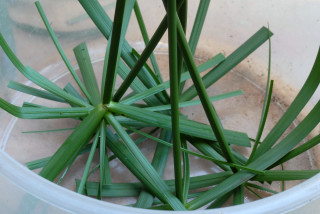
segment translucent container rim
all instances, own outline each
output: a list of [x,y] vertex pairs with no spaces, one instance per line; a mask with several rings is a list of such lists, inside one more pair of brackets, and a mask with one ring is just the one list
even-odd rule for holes
[[[42,201],[62,210],[73,213],[101,213],[106,212],[111,214],[130,213],[144,214],[145,213],[162,213],[165,211],[153,211],[145,209],[134,208],[123,206],[101,201],[81,195],[72,191],[55,184],[39,176],[19,163],[3,151],[0,151],[0,173],[13,184],[24,190],[27,193],[32,195]],[[200,210],[191,212],[195,214],[206,213],[210,214],[221,213],[239,214],[244,213],[248,214],[253,213],[286,213],[304,206],[320,197],[320,173],[304,182],[290,189],[270,197],[241,205],[211,210]],[[166,213],[177,213],[176,211],[166,211]],[[185,212],[181,211],[178,213],[191,213],[189,211]]]

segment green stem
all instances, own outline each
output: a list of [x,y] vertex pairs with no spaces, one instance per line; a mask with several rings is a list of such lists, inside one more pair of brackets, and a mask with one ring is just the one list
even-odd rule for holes
[[101,194],[103,186],[103,185],[107,184],[111,184],[111,176],[110,171],[108,158],[106,150],[106,124],[104,120],[102,120],[100,126],[100,182],[99,187],[98,198],[101,199]]
[[176,195],[183,203],[182,173],[181,162],[181,144],[180,140],[179,117],[179,88],[178,84],[179,84],[177,57],[177,29],[176,22],[177,24],[176,9],[176,1],[174,0],[172,1],[168,1],[167,10],[168,35],[169,49],[169,63],[170,85],[170,92],[171,114],[171,118],[173,138],[173,149],[174,169],[175,181]]
[[[135,1],[134,10],[135,14],[137,18],[140,29],[145,45],[146,45],[149,43],[149,39],[146,28],[139,6],[138,1]],[[156,76],[160,82],[163,82],[157,62],[154,54],[152,52],[150,56],[151,63],[152,65]]]
[[[143,51],[140,57],[133,67],[130,73],[129,73],[124,81],[118,89],[113,99],[115,101],[119,101],[131,84],[132,82],[139,73],[142,68],[144,68],[143,64],[144,65],[146,61],[152,53],[155,48],[164,34],[168,26],[167,19],[167,14],[162,20],[156,31],[144,50]],[[145,80],[140,78],[143,83],[147,86],[152,86],[150,85],[152,81],[148,80],[149,79]],[[177,8],[179,9],[184,1],[181,1]]]
[[146,46],[137,62],[136,62],[134,66],[123,82],[118,89],[113,98],[114,101],[119,101],[124,94],[127,90],[146,62],[152,53],[167,29],[168,25],[167,20],[167,14],[162,20],[160,24],[151,39]]
[[119,101],[131,84],[136,76],[137,76],[141,69],[144,65],[155,48],[164,34],[167,28],[167,21],[165,16],[164,18],[149,42],[146,47],[143,51],[140,57],[132,69],[118,89],[113,98],[114,101]]
[[[188,196],[189,192],[190,182],[190,163],[189,154],[185,152],[183,154],[183,202],[184,204],[187,203]],[[184,136],[185,135],[181,135],[181,140],[182,148],[187,150],[188,148],[187,142]]]
[[[104,35],[104,37],[108,39],[110,36],[113,24],[111,20],[97,0],[89,0],[91,1],[83,0],[78,0],[80,4],[81,4],[102,34]],[[120,66],[122,64],[129,67],[129,68],[133,68],[136,62],[136,58],[132,55],[132,48],[126,40],[125,39],[121,50],[121,56],[125,63],[121,63],[122,61],[120,62]],[[150,88],[156,86],[157,84],[155,78],[154,80],[145,67],[142,67],[141,71],[138,76],[141,80],[142,78],[146,88]],[[158,99],[158,97],[154,98]],[[164,99],[166,98],[161,97]]]
[[233,205],[239,205],[244,203],[244,185],[240,185],[240,186],[236,188],[233,192]]
[[113,24],[111,40],[108,42],[111,42],[110,49],[111,51],[112,49],[112,54],[109,54],[107,70],[106,75],[106,83],[105,88],[103,94],[103,103],[108,103],[111,101],[115,79],[116,71],[121,52],[121,42],[122,26],[125,8],[125,7],[127,0],[118,0],[116,6],[115,14],[114,19],[114,24]]
[[35,4],[42,19],[50,36],[52,39],[59,53],[66,65],[71,74],[83,93],[85,94],[85,95],[92,104],[92,99],[90,95],[84,86],[76,73],[71,65],[64,52],[53,30],[50,25],[48,20],[43,10],[39,1],[36,1]]
[[91,148],[90,153],[87,160],[83,174],[78,188],[77,187],[77,192],[81,194],[84,194],[85,190],[84,188],[86,183],[89,176],[89,174],[90,166],[91,166],[94,155],[95,152],[97,147],[99,137],[99,133],[98,131],[95,137]]
[[[266,86],[265,95],[261,117],[257,134],[252,151],[248,160],[248,164],[250,162],[255,154],[257,148],[259,144],[264,128],[271,100],[273,85],[273,81],[272,79],[270,83],[271,65],[271,45],[270,30],[269,33],[269,38],[268,42],[269,46],[268,57],[268,69],[267,82]],[[269,30],[269,25],[268,28]],[[270,88],[269,86],[270,84]]]
[[[184,2],[183,3],[180,10],[178,11],[178,15],[184,31],[184,33],[186,33],[188,12],[188,0],[178,0],[179,4],[180,2]],[[180,82],[180,80],[182,72],[184,72],[186,69],[185,65],[183,63],[183,58],[180,52],[177,53],[177,57],[178,75],[179,84]],[[180,93],[180,89],[179,90],[179,95]],[[180,83],[179,85],[179,89],[180,87]]]
[[[209,6],[210,0],[200,0],[199,6],[197,11],[196,16],[191,33],[189,41],[189,45],[192,55],[194,55],[200,36],[205,19]],[[182,81],[180,84],[180,94],[181,94],[184,88],[185,82],[186,81]],[[183,66],[184,70],[182,71],[186,71],[185,65]]]
[[227,161],[231,163],[236,163],[235,159],[232,154],[227,141],[222,130],[223,130],[220,121],[216,112],[213,106],[210,101],[204,85],[197,69],[197,67],[193,59],[191,52],[184,34],[183,29],[180,22],[177,22],[178,40],[179,48],[183,55],[184,59],[189,71],[195,87],[197,91],[205,112],[215,136],[216,136],[222,150]]

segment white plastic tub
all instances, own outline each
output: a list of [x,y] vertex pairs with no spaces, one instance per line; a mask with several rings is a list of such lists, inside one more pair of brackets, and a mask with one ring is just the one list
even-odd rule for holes
[[[271,31],[275,34],[272,38],[272,76],[275,81],[275,93],[282,102],[284,107],[290,103],[308,75],[310,71],[320,43],[319,35],[320,29],[320,1],[310,1],[300,0],[290,1],[280,0],[259,1],[251,0],[233,1],[217,0],[211,2],[208,15],[196,54],[198,58],[205,59],[219,52],[223,52],[227,56],[261,27],[269,23]],[[19,157],[12,158],[8,153],[7,142],[15,125],[16,120],[0,109],[0,213],[163,213],[163,211],[154,211],[131,208],[101,201],[86,197],[54,184],[42,178],[22,165]],[[7,1],[0,2],[0,30],[4,35],[24,63],[40,71],[50,79],[59,79],[65,72],[60,58],[47,34],[43,33],[44,26],[31,1],[23,0]],[[74,65],[75,60],[72,54],[72,48],[81,42],[87,41],[91,57],[97,61],[102,58],[105,50],[106,41],[95,29],[93,25],[83,14],[81,7],[76,1],[64,0],[51,2],[45,0],[41,2],[54,29],[58,34],[61,44]],[[317,213],[320,208],[320,174],[286,191],[271,197],[237,206],[213,210],[192,211],[191,213],[302,213]],[[261,78],[262,74],[266,74],[268,50],[266,43],[237,67],[237,71],[251,81],[255,81],[258,87],[264,88],[265,78]],[[18,105],[23,101],[34,98],[23,96],[6,88],[7,81],[11,79],[30,84],[15,71],[0,50],[1,67],[0,96]],[[139,0],[140,8],[147,13],[143,16],[153,21],[147,22],[150,36],[154,32],[156,24],[160,22],[164,12],[161,1],[151,0]],[[134,20],[129,28],[129,34],[127,38],[130,44],[139,49],[142,40],[140,34],[132,30],[137,25]],[[312,156],[315,160],[311,165],[315,168],[319,168],[318,150],[314,148]],[[305,108],[305,113],[320,97],[319,89],[312,98],[311,104]],[[189,1],[191,5],[189,8],[190,14],[194,14],[197,8],[198,1]],[[158,46],[158,51],[165,50],[167,39],[163,38],[162,45]],[[83,17],[80,25],[76,23],[70,23],[74,17]],[[113,1],[103,0],[102,5],[109,5]],[[188,26],[189,34],[193,23],[189,22]],[[319,125],[313,132],[320,133]],[[60,69],[58,73],[51,72],[58,68]],[[72,5],[72,10],[64,9]]]

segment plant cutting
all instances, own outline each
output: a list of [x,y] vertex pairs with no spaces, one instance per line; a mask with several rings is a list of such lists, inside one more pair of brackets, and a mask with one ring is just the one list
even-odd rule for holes
[[[226,57],[220,54],[198,66],[195,62],[194,55],[208,7],[209,1],[201,0],[189,41],[186,39],[187,1],[162,1],[167,12],[149,41],[137,0],[117,0],[113,23],[97,0],[79,0],[81,5],[100,31],[108,40],[102,77],[96,78],[85,42],[73,49],[82,77],[82,81],[67,58],[39,2],[35,2],[37,9],[58,51],[79,88],[82,92],[78,92],[69,84],[63,89],[20,61],[6,42],[4,37],[0,34],[0,45],[11,61],[20,72],[41,89],[31,87],[15,82],[10,82],[9,87],[16,90],[53,101],[67,103],[71,107],[61,108],[52,108],[26,103],[19,107],[0,99],[0,107],[16,117],[27,119],[51,119],[68,118],[79,120],[80,123],[53,156],[27,163],[30,169],[42,168],[39,175],[51,181],[61,180],[77,157],[85,153],[89,154],[82,178],[76,181],[78,193],[94,196],[100,199],[104,197],[138,196],[136,207],[153,209],[192,210],[204,207],[210,209],[222,206],[233,195],[233,205],[244,203],[244,188],[259,196],[256,190],[275,193],[274,190],[264,187],[263,183],[268,182],[301,179],[309,179],[320,170],[274,170],[274,168],[306,151],[319,143],[319,134],[303,144],[296,146],[319,124],[320,112],[319,101],[302,121],[285,138],[279,139],[302,110],[319,85],[320,79],[320,56],[318,55],[308,78],[297,96],[281,118],[263,140],[262,136],[272,95],[273,83],[270,79],[271,41],[272,34],[268,28],[263,27],[231,54]],[[225,129],[212,103],[215,99],[224,99],[241,94],[240,90],[210,98],[206,89],[217,81],[266,41],[269,41],[269,65],[265,97],[258,132],[254,139],[239,131]],[[141,54],[134,50],[125,39],[128,24],[133,10],[137,18],[146,45]],[[153,51],[168,30],[168,45],[170,80],[164,82]],[[109,162],[117,158],[135,175],[139,182],[133,183],[114,183],[111,178]],[[190,155],[209,160],[221,168],[221,172],[200,176],[190,176]],[[201,104],[209,123],[204,124],[186,118],[179,108]],[[149,162],[136,144],[146,139],[151,139],[157,143],[152,162]],[[163,180],[162,176],[171,146],[173,151],[174,169],[174,180]],[[93,157],[99,154],[100,164],[95,168],[100,170],[100,182],[90,182],[90,169]],[[233,149],[232,145],[243,147],[252,147],[250,156],[246,156]],[[123,79],[119,87],[114,87],[117,74]],[[184,82],[190,78],[194,84],[190,87],[184,87]],[[160,138],[151,134],[155,131],[160,131]],[[131,137],[137,134],[141,136],[137,141]],[[200,73],[208,69],[211,70],[201,77]],[[198,151],[192,151],[188,145],[193,145]],[[146,127],[153,127],[151,132],[144,131]],[[101,89],[96,82],[101,79]],[[133,93],[126,94],[130,87]],[[107,150],[111,150],[114,155],[109,155]],[[151,66],[146,63],[149,58],[151,62]]]

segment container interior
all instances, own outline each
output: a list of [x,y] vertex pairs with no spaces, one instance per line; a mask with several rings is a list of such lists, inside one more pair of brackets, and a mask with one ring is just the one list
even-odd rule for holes
[[[238,1],[212,1],[195,57],[200,64],[220,52],[227,56],[261,27],[269,24],[271,31],[275,34],[272,38],[272,77],[275,81],[274,97],[267,125],[269,130],[278,119],[297,93],[310,71],[319,45],[318,32],[320,32],[320,16],[315,8],[320,6],[320,1],[310,1],[296,0],[289,3],[285,1],[270,1],[260,4],[252,0]],[[104,204],[72,193],[50,184],[50,190],[61,196],[65,194],[67,205],[61,198],[49,196],[39,190],[33,193],[33,189],[37,183],[48,184],[33,173],[27,171],[22,165],[26,162],[52,155],[71,131],[44,133],[22,133],[22,132],[71,128],[77,126],[77,121],[69,120],[41,120],[37,121],[14,119],[1,109],[0,135],[1,163],[5,163],[14,168],[9,179],[9,169],[0,174],[0,183],[9,189],[2,192],[13,192],[4,196],[0,203],[11,213],[17,213],[17,203],[23,207],[24,200],[40,199],[44,205],[38,205],[35,211],[43,213],[52,213],[77,212],[75,207],[84,201],[88,210],[92,209],[91,205],[99,206],[95,211],[115,208],[114,213],[132,209],[109,204]],[[29,1],[18,0],[16,1],[1,1],[0,6],[0,30],[23,63],[32,67],[62,87],[71,79],[45,29],[33,3]],[[216,95],[221,93],[240,89],[244,91],[244,95],[222,101],[217,101],[215,105],[225,127],[248,132],[249,136],[254,137],[259,121],[266,79],[268,55],[268,45],[264,44],[213,87],[209,89],[210,95]],[[101,73],[103,65],[101,61],[104,57],[107,42],[97,30],[76,1],[62,0],[54,2],[46,0],[41,2],[64,49],[72,64],[77,67],[72,48],[86,40],[97,76]],[[25,101],[42,104],[44,100],[14,92],[6,87],[10,79],[32,86],[32,84],[19,74],[0,49],[0,96],[16,105],[20,105]],[[138,0],[141,7],[150,22],[145,23],[151,37],[164,12],[161,1],[154,2],[145,0]],[[298,157],[284,166],[287,169],[319,169],[319,147],[311,151]],[[71,190],[75,190],[74,178],[80,178],[84,167],[85,156],[78,159],[61,184]],[[128,32],[127,41],[140,52],[143,48],[142,37],[134,30],[137,24],[133,15]],[[193,162],[200,162],[192,171],[194,176],[220,170],[209,162],[193,158]],[[137,181],[132,174],[124,178],[121,173],[128,171],[120,162],[113,162],[114,173],[113,180],[118,182]],[[163,73],[167,73],[167,40],[165,36],[156,51]],[[191,119],[206,123],[202,108],[184,108],[183,112]],[[109,0],[100,1],[112,18],[115,2]],[[121,204],[135,203],[133,198],[120,199],[108,199],[109,202]],[[306,107],[300,118],[319,100],[319,89],[313,97],[310,105]],[[198,1],[190,2],[189,11],[192,21],[197,8]],[[13,171],[26,177],[28,187],[24,186]],[[164,179],[173,179],[173,169],[168,167]],[[144,150],[151,160],[153,145]],[[301,182],[286,182],[286,189],[290,188]],[[281,184],[275,182],[272,187],[280,191]],[[246,202],[254,201],[254,196],[249,193]],[[189,21],[187,34],[189,36],[193,22]],[[320,132],[319,126],[314,131],[314,135]],[[242,208],[250,210],[250,206],[246,204]],[[21,200],[11,200],[18,195]],[[49,107],[57,107],[53,101]],[[98,179],[98,173],[91,178]],[[70,202],[74,196],[76,201]]]

